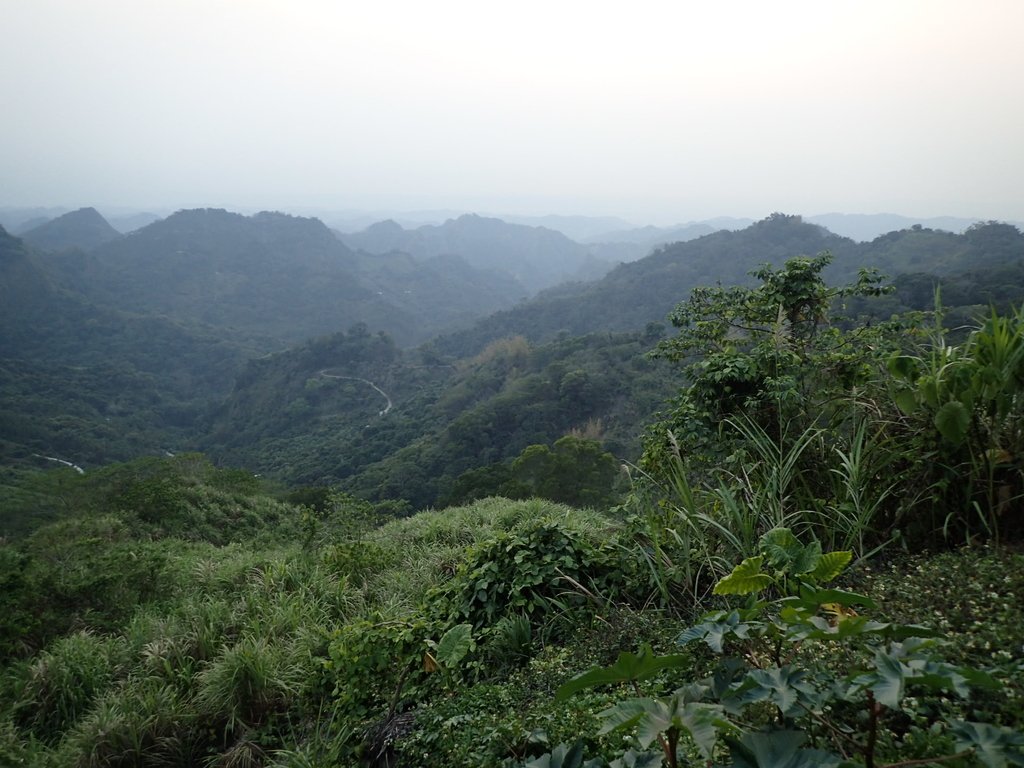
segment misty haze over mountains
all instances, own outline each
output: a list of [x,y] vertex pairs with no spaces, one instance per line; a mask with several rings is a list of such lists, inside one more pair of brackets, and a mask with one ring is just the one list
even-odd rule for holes
[[[1024,296],[1024,234],[1009,224],[985,223],[957,233],[915,225],[860,242],[798,216],[776,214],[757,222],[723,218],[676,228],[621,228],[581,243],[551,228],[469,214],[412,227],[388,219],[354,232],[340,232],[316,218],[269,212],[245,215],[220,209],[182,210],[122,235],[95,209],[85,207],[0,237],[0,383],[5,431],[0,450],[8,462],[36,466],[33,455],[59,456],[85,467],[163,450],[192,448],[289,482],[342,483],[371,495],[402,480],[416,504],[434,503],[459,473],[473,469],[474,435],[486,434],[493,461],[505,460],[531,443],[550,442],[568,431],[599,423],[607,445],[623,456],[635,455],[638,431],[671,392],[671,377],[652,366],[645,353],[664,335],[667,314],[697,285],[749,284],[751,269],[827,250],[835,257],[826,275],[837,284],[856,278],[859,267],[875,267],[892,276],[897,292],[872,304],[875,316],[931,307],[938,283],[945,303],[963,323],[990,303],[1006,307]],[[382,390],[395,408],[380,420]],[[573,219],[577,233],[588,222]]]
[[[684,240],[721,229],[739,229],[753,223],[753,219],[724,216],[664,226],[633,223],[618,217],[549,215],[537,216],[479,212],[478,216],[531,227],[541,227],[559,232],[569,239],[585,244],[626,243],[652,247],[663,243]],[[915,217],[891,213],[868,214],[831,212],[804,216],[806,221],[824,226],[834,233],[860,241],[868,241],[880,235],[916,225],[953,232],[961,232],[973,223],[986,219],[957,216]],[[376,224],[389,221],[397,223],[404,229],[411,230],[426,226],[438,226],[472,212],[454,210],[408,211],[391,210],[374,212],[340,211],[302,207],[288,212],[317,218],[344,235],[357,235]],[[72,211],[62,207],[26,207],[0,206],[0,224],[11,234],[20,235]],[[118,232],[125,234],[171,214],[170,209],[161,213],[124,208],[102,209],[103,218]],[[1006,223],[1024,227],[1024,222],[1012,220]],[[235,207],[241,213],[247,209]]]

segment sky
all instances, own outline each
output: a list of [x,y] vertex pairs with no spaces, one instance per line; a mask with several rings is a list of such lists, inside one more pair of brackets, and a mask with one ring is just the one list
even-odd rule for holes
[[1024,3],[1019,0],[734,0],[485,2],[356,0],[0,0],[0,206],[102,206],[166,210],[203,206],[249,209],[442,209],[525,214],[616,215],[638,223],[673,223],[723,215],[759,218],[774,211],[811,215],[831,211],[1024,220]]

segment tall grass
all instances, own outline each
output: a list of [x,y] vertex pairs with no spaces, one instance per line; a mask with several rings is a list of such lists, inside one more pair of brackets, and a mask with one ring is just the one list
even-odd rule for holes
[[45,741],[55,741],[60,733],[72,726],[88,709],[96,697],[111,684],[125,660],[124,643],[119,639],[99,636],[86,629],[57,640],[30,665],[25,672],[14,706],[15,718],[23,726]]
[[[760,537],[774,528],[787,527],[803,538],[819,539],[828,549],[852,549],[860,558],[871,553],[883,537],[876,523],[894,494],[898,481],[884,472],[894,456],[884,441],[885,426],[865,415],[844,439],[845,429],[826,429],[813,422],[799,429],[783,423],[774,437],[750,418],[727,419],[723,427],[739,436],[738,449],[722,466],[694,477],[678,445],[674,443],[662,477],[655,484],[655,495],[638,497],[640,529],[633,553],[640,559],[662,604],[686,608],[705,601],[713,584],[740,562],[759,553]],[[654,478],[646,477],[648,489]]]
[[900,483],[892,472],[896,457],[885,443],[885,425],[873,427],[868,418],[861,418],[856,425],[846,448],[834,446],[832,451],[837,464],[828,470],[834,481],[832,492],[834,501],[826,507],[815,527],[817,533],[829,550],[851,550],[859,560],[868,557],[887,544],[886,533],[877,526],[887,503],[896,496]]

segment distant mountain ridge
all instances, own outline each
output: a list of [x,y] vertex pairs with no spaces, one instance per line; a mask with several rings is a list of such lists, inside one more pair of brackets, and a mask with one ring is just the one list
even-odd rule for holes
[[41,249],[53,251],[77,248],[88,251],[121,237],[121,233],[114,229],[95,208],[85,207],[62,215],[21,233],[21,237],[31,244]]
[[358,323],[390,333],[403,345],[421,342],[440,331],[510,305],[524,295],[524,289],[514,281],[454,260],[418,262],[395,256],[372,256],[351,251],[320,220],[270,212],[246,216],[216,208],[181,211],[94,249],[85,257],[80,254],[56,255],[47,260],[51,274],[99,303],[135,312],[160,314],[177,320],[243,330],[253,336],[291,343],[341,330]]
[[393,220],[379,222],[360,232],[337,236],[350,247],[377,254],[398,250],[422,259],[445,255],[459,255],[474,267],[507,272],[532,292],[566,281],[597,277],[612,265],[600,262],[589,248],[552,229],[513,224],[497,219],[467,214],[438,225],[425,225],[409,231]]
[[665,245],[644,258],[617,266],[598,281],[550,288],[529,301],[480,320],[474,327],[438,339],[438,348],[455,355],[473,354],[494,339],[516,335],[540,342],[565,334],[575,335],[596,331],[625,331],[643,328],[647,323],[664,324],[669,313],[696,285],[751,284],[750,271],[765,263],[780,265],[789,257],[831,251],[834,261],[825,273],[832,282],[855,280],[860,267],[875,267],[892,277],[906,273],[926,273],[934,276],[951,275],[977,268],[991,268],[1024,260],[1024,235],[1010,224],[990,224],[973,228],[962,235],[922,228],[889,233],[869,243],[859,243],[796,216],[776,214],[738,231],[721,230],[692,240]]
[[980,219],[947,216],[937,217],[911,217],[888,213],[868,214],[828,213],[806,217],[807,221],[824,226],[834,233],[862,242],[867,242],[887,233],[911,228],[915,226],[946,231],[954,233],[961,233]]
[[520,334],[532,341],[546,341],[562,334],[576,335],[596,331],[628,331],[642,328],[648,323],[664,323],[666,316],[696,285],[751,282],[748,272],[764,262],[779,262],[794,255],[830,249],[840,252],[855,246],[852,241],[833,235],[823,228],[803,222],[801,218],[777,215],[737,231],[721,230],[690,241],[663,246],[644,258],[617,266],[601,279],[590,283],[560,286],[546,291],[529,301],[481,320],[472,328],[449,335],[438,341],[439,347],[456,355],[473,354],[493,339]]
[[148,225],[160,220],[162,216],[158,214],[150,212],[139,212],[130,214],[108,215],[104,218],[118,231],[123,234],[127,234]]

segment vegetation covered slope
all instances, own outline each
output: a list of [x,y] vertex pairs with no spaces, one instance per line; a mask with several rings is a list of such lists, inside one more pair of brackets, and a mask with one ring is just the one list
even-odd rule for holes
[[[447,354],[472,355],[493,339],[518,334],[532,341],[551,339],[560,333],[579,334],[601,330],[633,330],[664,321],[673,308],[698,285],[752,284],[751,272],[766,262],[778,266],[789,257],[829,251],[835,259],[826,274],[834,282],[854,279],[860,267],[873,267],[895,279],[902,273],[916,273],[919,286],[927,282],[930,288],[940,281],[957,283],[956,275],[1009,267],[1024,261],[1024,235],[1010,225],[991,223],[978,226],[961,235],[919,228],[891,233],[868,243],[856,243],[794,216],[775,214],[742,230],[717,232],[689,241],[668,245],[635,262],[620,265],[596,282],[560,286],[512,309],[499,312],[477,323],[474,327],[442,338],[437,346]],[[892,310],[930,308],[935,295],[932,290],[927,303],[893,304]],[[987,301],[977,294],[957,297],[971,304],[983,304]]]
[[217,414],[201,447],[213,455],[294,484],[338,484],[371,499],[404,498],[420,509],[446,496],[464,472],[510,461],[532,444],[551,444],[570,431],[599,440],[616,454],[636,458],[642,426],[670,393],[668,378],[644,354],[655,341],[641,334],[594,335],[532,347],[521,338],[497,341],[476,357],[449,365],[425,348],[415,353],[401,352],[386,338],[359,327],[250,364]]
[[[1019,764],[1023,759],[1024,671],[1019,664],[1021,573],[1021,520],[1024,399],[1024,314],[994,314],[956,345],[921,315],[867,326],[832,316],[841,299],[883,290],[869,275],[851,286],[831,286],[822,279],[828,256],[796,258],[759,272],[756,285],[699,289],[671,317],[680,334],[661,341],[661,355],[688,376],[671,409],[648,433],[643,476],[618,508],[587,513],[544,501],[485,500],[463,507],[386,521],[397,505],[372,505],[335,490],[281,500],[248,472],[217,470],[198,455],[144,460],[81,475],[63,470],[22,486],[17,509],[28,535],[0,544],[0,761],[29,766],[145,765],[384,766],[676,765],[702,761],[724,766]],[[358,329],[302,352],[307,371],[341,358],[371,374],[396,354],[385,338]],[[496,347],[472,372],[497,386],[536,352],[521,342]]]
[[65,214],[22,232],[21,237],[26,241],[42,250],[55,251],[76,248],[84,250],[90,250],[105,243],[118,239],[122,235],[115,228],[111,226],[95,208],[85,207]]
[[44,266],[45,257],[29,249],[22,241],[0,230],[0,393],[2,397],[0,447],[5,465],[41,465],[35,454],[59,457],[87,466],[175,448],[191,433],[200,414],[229,391],[237,368],[251,351],[228,334],[212,333],[209,328],[186,327],[163,318],[137,315],[93,305],[55,283]]
[[[516,285],[454,261],[422,267],[390,259],[362,258],[347,248],[319,220],[266,212],[248,217],[219,209],[181,211],[93,251],[88,258],[54,257],[49,262],[57,278],[76,285],[94,301],[132,311],[156,313],[187,322],[200,322],[227,329],[239,329],[254,337],[294,342],[364,322],[376,330],[386,330],[405,344],[417,342],[472,315],[509,304],[522,294]],[[440,267],[454,271],[442,277]]]

